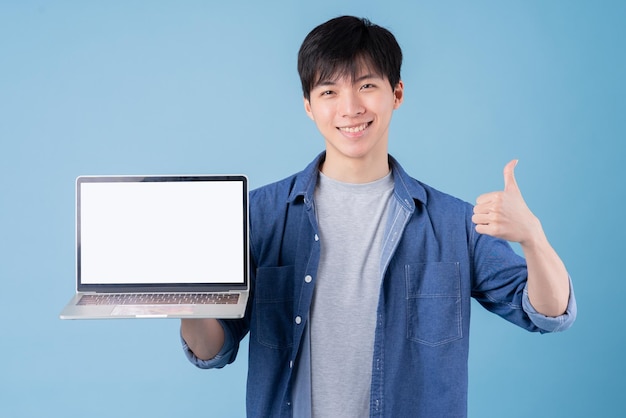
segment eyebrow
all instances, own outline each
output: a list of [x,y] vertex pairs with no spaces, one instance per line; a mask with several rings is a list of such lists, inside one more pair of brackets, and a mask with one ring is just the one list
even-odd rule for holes
[[[329,86],[333,86],[337,84],[336,79],[337,78],[333,79],[329,79],[321,80],[314,85],[313,88],[314,89],[321,87]],[[355,84],[364,80],[369,79],[375,78],[378,79],[382,79],[382,77],[373,73],[368,73],[354,79],[352,84]]]

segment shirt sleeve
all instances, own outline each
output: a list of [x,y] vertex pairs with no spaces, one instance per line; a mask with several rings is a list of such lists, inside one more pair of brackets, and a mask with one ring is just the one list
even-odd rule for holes
[[528,294],[527,283],[523,292],[522,305],[523,309],[535,325],[545,332],[556,332],[563,331],[571,327],[577,316],[577,306],[572,284],[571,277],[569,282],[570,288],[570,294],[567,308],[565,313],[556,317],[549,317],[537,312],[531,303]]
[[235,341],[230,328],[223,324],[225,340],[222,348],[218,354],[214,357],[212,359],[206,360],[199,359],[191,350],[182,336],[182,333],[180,334],[183,350],[189,361],[197,367],[202,369],[221,368],[228,364],[235,353],[236,349]]

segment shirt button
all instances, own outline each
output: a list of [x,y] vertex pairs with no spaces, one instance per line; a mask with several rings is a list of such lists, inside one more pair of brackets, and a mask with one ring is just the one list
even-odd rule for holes
[[319,241],[319,236],[316,234],[315,233],[314,239],[315,241]]
[[297,325],[301,324],[302,320],[303,319],[299,316],[296,316],[295,318],[295,322]]
[[310,283],[312,280],[312,276],[310,275],[306,275],[304,279],[306,283]]

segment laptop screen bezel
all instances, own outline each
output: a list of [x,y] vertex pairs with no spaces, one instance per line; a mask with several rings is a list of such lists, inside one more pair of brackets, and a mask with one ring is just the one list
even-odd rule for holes
[[[76,239],[76,290],[82,293],[89,292],[99,293],[152,292],[210,292],[243,291],[248,290],[249,286],[249,204],[248,200],[249,194],[247,176],[240,174],[230,174],[226,175],[134,175],[78,176],[75,183],[76,187],[75,197],[76,201]],[[148,284],[140,283],[118,284],[104,284],[82,283],[81,271],[81,191],[83,183],[155,182],[189,182],[193,181],[225,181],[242,183],[243,223],[243,282],[239,283],[170,283]]]

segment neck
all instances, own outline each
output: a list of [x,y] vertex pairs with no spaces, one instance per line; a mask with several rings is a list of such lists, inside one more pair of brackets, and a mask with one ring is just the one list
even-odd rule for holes
[[390,169],[387,154],[377,158],[339,158],[331,153],[327,152],[325,161],[321,165],[320,169],[323,174],[335,180],[347,183],[352,183],[356,184],[373,182],[382,178],[388,174]]

